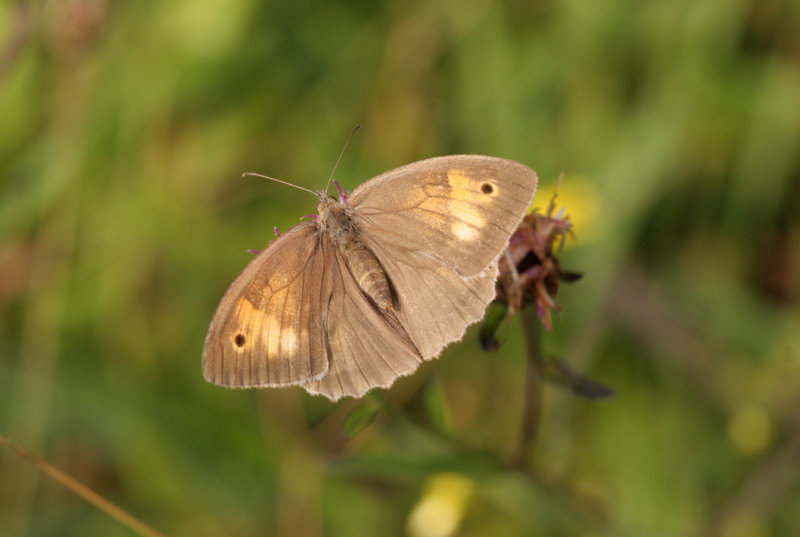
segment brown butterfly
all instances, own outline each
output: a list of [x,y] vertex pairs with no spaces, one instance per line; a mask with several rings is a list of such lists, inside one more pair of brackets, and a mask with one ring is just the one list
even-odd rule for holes
[[335,400],[343,396],[360,396],[374,387],[389,387],[397,377],[410,374],[424,361],[436,358],[447,344],[461,338],[469,325],[479,320],[495,294],[497,260],[530,203],[538,181],[534,171],[518,162],[482,155],[455,155],[422,160],[382,174],[357,187],[349,197],[340,192],[339,199],[317,191],[319,216],[300,223],[278,237],[248,265],[227,290],[211,322],[203,352],[203,374],[208,381],[228,387],[271,387],[297,385]]

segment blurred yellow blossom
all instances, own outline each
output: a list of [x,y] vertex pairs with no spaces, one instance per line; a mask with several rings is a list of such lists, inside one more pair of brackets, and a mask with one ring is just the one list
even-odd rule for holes
[[[569,214],[573,232],[579,237],[582,242],[589,240],[596,240],[603,236],[606,230],[602,220],[597,217],[603,208],[600,194],[595,180],[590,177],[582,175],[565,175],[561,180],[557,190],[556,211],[564,207]],[[556,180],[539,185],[532,207],[543,211],[556,192]],[[565,247],[569,247],[568,243]]]
[[412,510],[407,521],[407,530],[409,535],[413,537],[447,537],[453,534],[459,527],[465,515],[468,504],[473,495],[475,486],[474,482],[460,474],[444,472],[436,474],[429,478],[422,496]]

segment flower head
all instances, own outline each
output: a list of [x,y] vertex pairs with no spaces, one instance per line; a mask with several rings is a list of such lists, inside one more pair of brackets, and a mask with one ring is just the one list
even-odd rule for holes
[[511,315],[528,304],[535,304],[537,315],[547,330],[552,331],[552,310],[561,311],[560,306],[554,301],[561,281],[570,282],[580,279],[580,273],[563,270],[556,255],[563,249],[563,244],[568,234],[572,236],[571,223],[563,208],[556,212],[556,194],[555,192],[544,214],[536,210],[526,216],[511,237],[509,245],[499,263],[499,275],[497,283],[497,300],[508,305],[508,314]]

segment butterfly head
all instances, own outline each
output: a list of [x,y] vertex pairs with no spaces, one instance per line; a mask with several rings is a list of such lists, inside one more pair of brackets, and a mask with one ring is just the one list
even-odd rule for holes
[[320,212],[325,208],[329,208],[337,205],[341,207],[347,206],[349,192],[345,192],[337,182],[334,182],[338,193],[338,197],[331,195],[324,191],[320,190],[316,191],[315,193],[319,199],[317,207]]

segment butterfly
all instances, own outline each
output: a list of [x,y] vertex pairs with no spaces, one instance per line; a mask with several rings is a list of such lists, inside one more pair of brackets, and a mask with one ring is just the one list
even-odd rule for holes
[[507,159],[478,155],[456,155],[431,158],[393,169],[364,182],[348,196],[340,191],[338,198],[318,190],[317,215],[294,226],[257,255],[229,287],[215,313],[206,338],[202,358],[203,376],[212,383],[237,388],[300,385],[309,392],[336,400],[344,396],[359,397],[374,387],[388,388],[397,378],[414,372],[422,362],[436,358],[447,344],[462,338],[467,327],[482,318],[487,304],[494,298],[498,259],[530,203],[537,187],[537,174],[525,165]]

